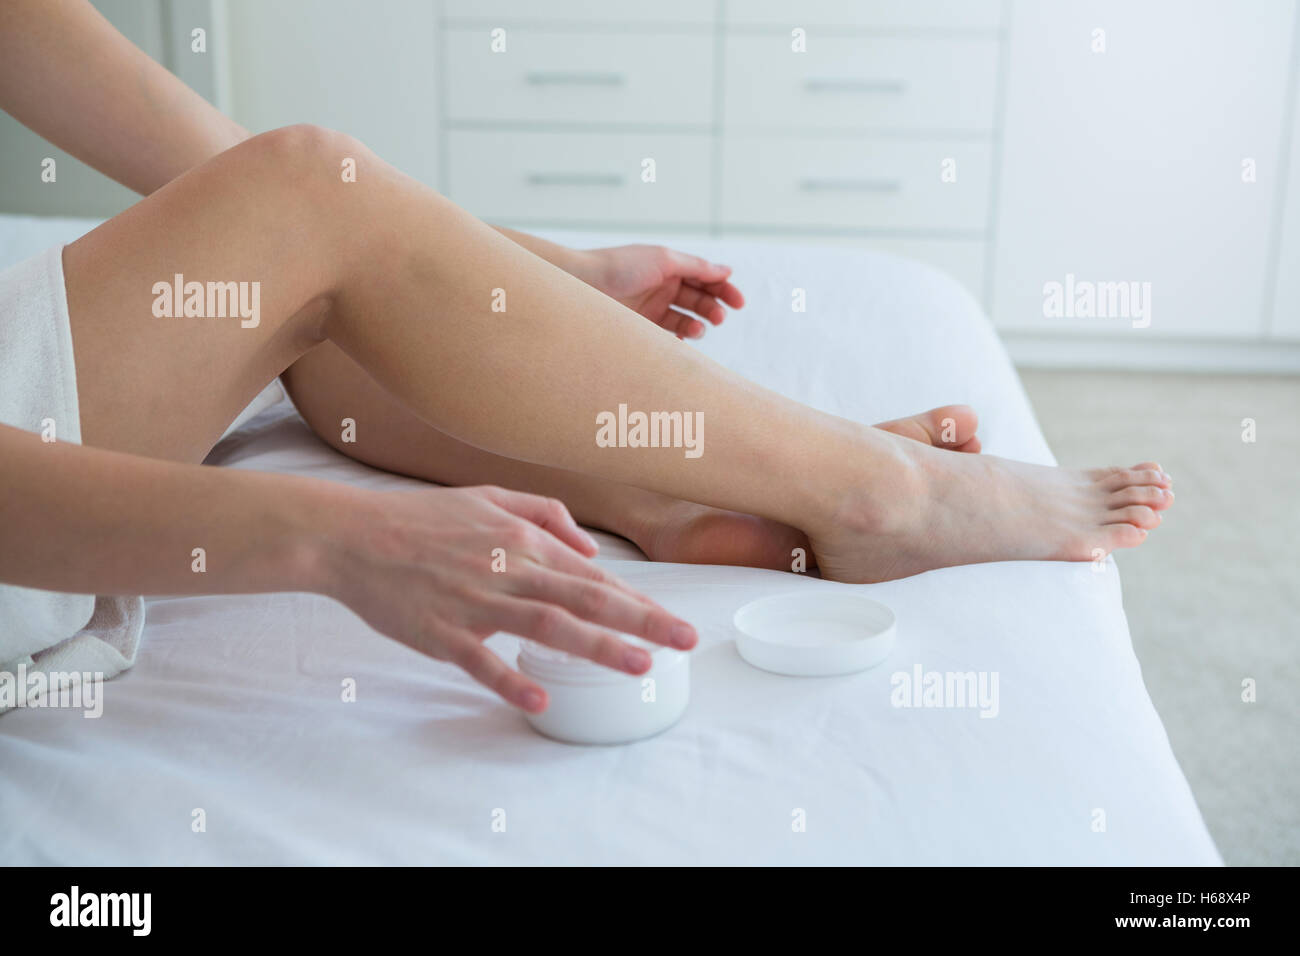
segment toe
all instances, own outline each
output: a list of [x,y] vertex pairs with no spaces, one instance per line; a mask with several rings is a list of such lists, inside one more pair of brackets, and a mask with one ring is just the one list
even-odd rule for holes
[[1162,520],[1159,514],[1151,508],[1144,505],[1133,505],[1112,509],[1106,513],[1103,523],[1108,525],[1125,522],[1140,528],[1149,529],[1158,526]]
[[[979,447],[975,434],[978,421],[975,411],[967,405],[940,406],[915,416],[880,423],[876,427],[907,438],[950,450],[978,451]],[[974,448],[966,447],[973,441],[977,442]]]
[[935,408],[920,417],[926,424],[933,437],[932,444],[950,448],[960,448],[974,438],[978,424],[978,417],[974,409],[967,405],[952,405]]
[[1122,523],[1120,524],[1108,525],[1101,529],[1102,533],[1101,538],[1107,550],[1136,547],[1144,542],[1148,536],[1148,532],[1131,524]]
[[1168,475],[1158,469],[1140,468],[1116,468],[1096,470],[1092,474],[1095,480],[1107,491],[1117,491],[1130,486],[1149,486],[1170,487],[1170,481]]
[[1108,499],[1108,504],[1113,508],[1119,508],[1130,505],[1145,505],[1155,510],[1161,510],[1166,509],[1172,505],[1174,498],[1173,492],[1167,489],[1152,485],[1131,485],[1111,493]]

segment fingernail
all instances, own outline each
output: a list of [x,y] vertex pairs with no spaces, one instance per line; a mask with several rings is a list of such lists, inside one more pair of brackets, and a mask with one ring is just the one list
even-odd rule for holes
[[624,651],[624,662],[627,669],[635,673],[642,673],[649,669],[652,663],[650,656],[646,651],[635,648],[630,648]]
[[540,691],[533,689],[529,689],[522,694],[521,701],[524,709],[530,712],[536,712],[542,709],[544,702],[544,696]]
[[599,546],[597,541],[588,533],[580,529],[583,539],[593,551],[599,551]]
[[675,647],[684,649],[688,649],[694,646],[696,642],[696,635],[694,630],[689,624],[679,623],[673,626],[670,636],[670,640]]

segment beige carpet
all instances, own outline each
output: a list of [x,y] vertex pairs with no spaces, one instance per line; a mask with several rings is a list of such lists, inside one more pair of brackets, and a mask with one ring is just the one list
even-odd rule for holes
[[[1299,378],[1042,371],[1020,373],[1048,439],[1062,465],[1133,464],[1146,459],[1158,461],[1175,480],[1176,503],[1159,529],[1137,550],[1117,554],[1134,645],[1147,686],[1216,843],[1228,865],[1300,865],[1300,487],[1300,382]],[[1256,422],[1256,442],[1242,442],[1243,418]],[[1254,681],[1256,702],[1243,702],[1243,680]]]

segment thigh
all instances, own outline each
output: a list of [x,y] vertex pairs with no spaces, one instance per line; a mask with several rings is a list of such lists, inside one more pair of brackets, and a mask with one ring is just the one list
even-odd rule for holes
[[89,445],[173,460],[198,461],[257,392],[316,342],[313,318],[327,311],[328,253],[313,239],[311,198],[293,184],[285,149],[264,137],[238,146],[183,176],[63,249],[63,265],[76,367],[83,443]]

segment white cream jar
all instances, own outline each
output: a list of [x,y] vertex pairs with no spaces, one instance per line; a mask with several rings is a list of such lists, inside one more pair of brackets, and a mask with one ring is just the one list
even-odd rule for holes
[[565,742],[579,744],[613,744],[626,743],[652,736],[672,726],[684,713],[689,699],[689,654],[627,636],[623,639],[646,649],[652,656],[652,668],[643,675],[630,675],[531,641],[523,640],[517,661],[518,669],[544,688],[550,700],[547,709],[539,714],[526,714],[527,721],[541,734]]

